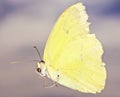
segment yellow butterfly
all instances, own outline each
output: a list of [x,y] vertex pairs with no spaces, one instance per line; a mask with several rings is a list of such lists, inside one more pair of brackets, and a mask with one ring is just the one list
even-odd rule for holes
[[65,10],[58,20],[47,41],[46,46],[44,52],[44,56],[43,60],[39,61],[37,66],[37,70],[41,76],[46,76],[48,77],[55,82],[75,90],[86,93],[94,93],[101,92],[105,86],[106,74],[105,64],[106,63],[102,62],[102,58],[103,51],[101,43],[96,38],[94,34],[89,34],[89,23],[87,22],[88,18],[88,16],[82,3],[77,3]]

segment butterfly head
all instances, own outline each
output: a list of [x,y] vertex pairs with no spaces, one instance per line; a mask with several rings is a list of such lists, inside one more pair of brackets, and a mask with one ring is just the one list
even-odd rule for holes
[[44,61],[42,59],[41,61],[37,63],[37,68],[36,69],[38,74],[39,74],[43,77],[47,76],[46,75],[46,66]]

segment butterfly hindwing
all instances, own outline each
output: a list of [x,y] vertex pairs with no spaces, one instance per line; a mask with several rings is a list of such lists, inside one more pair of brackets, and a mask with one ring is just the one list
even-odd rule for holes
[[[57,64],[56,67],[61,78],[60,79],[58,82],[63,85],[69,87],[77,90],[80,91],[90,93],[88,92],[94,93],[99,92],[104,88],[106,76],[106,72],[105,69],[104,64],[101,59],[103,52],[100,42],[96,39],[95,35],[86,35],[77,40],[76,40],[67,45],[66,46],[59,58],[55,64]],[[71,85],[72,83],[72,87]],[[73,87],[74,85],[74,88]]]

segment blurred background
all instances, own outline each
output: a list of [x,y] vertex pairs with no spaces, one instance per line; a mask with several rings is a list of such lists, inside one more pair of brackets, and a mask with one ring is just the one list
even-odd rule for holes
[[[0,97],[120,97],[120,64],[119,66],[120,60],[120,0],[0,0]],[[90,27],[91,33],[95,33],[98,38],[102,43],[104,47],[105,52],[103,56],[103,60],[105,61],[107,70],[107,81],[105,89],[99,94],[94,95],[92,94],[84,94],[61,86],[57,87],[50,88],[43,88],[44,83],[44,79],[38,76],[35,72],[36,62],[29,62],[14,64],[9,63],[15,61],[20,61],[22,62],[31,60],[38,59],[38,56],[36,52],[33,48],[34,45],[38,46],[41,54],[43,55],[45,44],[49,34],[55,23],[59,15],[69,6],[77,2],[82,2],[86,6],[87,12],[89,15],[89,22],[92,22]]]

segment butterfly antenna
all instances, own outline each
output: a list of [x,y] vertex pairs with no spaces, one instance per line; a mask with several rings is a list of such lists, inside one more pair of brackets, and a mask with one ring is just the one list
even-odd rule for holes
[[34,62],[32,61],[38,62],[40,60],[29,60],[27,61],[21,61],[23,62],[19,61],[14,61],[9,63],[12,64],[22,64],[20,63],[24,64],[22,63]]
[[32,47],[35,48],[39,56],[41,62],[42,58],[39,51],[36,46]]

